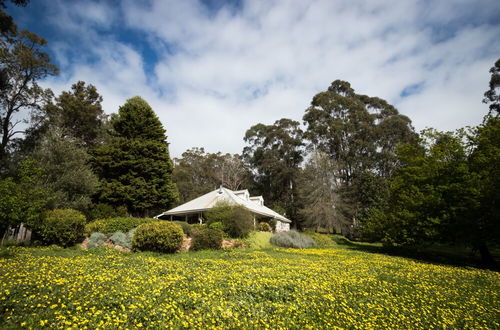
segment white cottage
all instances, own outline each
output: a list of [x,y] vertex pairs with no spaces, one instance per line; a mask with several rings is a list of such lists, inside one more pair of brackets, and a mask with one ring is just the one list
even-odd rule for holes
[[257,196],[251,197],[247,189],[243,190],[233,191],[223,187],[222,187],[199,197],[165,212],[155,217],[156,218],[176,219],[191,220],[194,218],[202,224],[203,218],[203,213],[216,205],[218,202],[223,201],[232,204],[241,205],[254,215],[254,223],[257,218],[264,218],[276,220],[276,232],[289,231],[291,220],[281,215],[264,205],[264,200],[262,196]]

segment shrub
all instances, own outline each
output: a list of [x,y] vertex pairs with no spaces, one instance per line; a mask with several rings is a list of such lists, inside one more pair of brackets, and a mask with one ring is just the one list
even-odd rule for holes
[[323,247],[335,245],[335,243],[332,239],[332,237],[326,234],[314,233],[308,233],[306,234],[309,238],[310,237],[316,242],[317,246],[319,246]]
[[118,231],[127,232],[136,227],[144,223],[158,221],[157,219],[149,218],[120,217],[117,217],[109,219],[102,219],[91,222],[86,225],[85,232],[88,236],[93,232],[101,232],[109,234],[113,233]]
[[214,222],[222,222],[229,217],[230,217],[233,211],[236,206],[225,201],[220,201],[222,202],[219,202],[213,207],[207,211],[206,211],[204,215],[206,224],[209,225]]
[[138,250],[172,253],[180,249],[183,241],[183,234],[182,227],[176,223],[165,221],[155,221],[142,224],[137,227],[133,236],[132,242],[132,246]]
[[253,217],[251,213],[243,207],[238,206],[234,207],[229,217],[222,220],[222,222],[224,225],[225,231],[230,237],[237,238],[243,238],[247,237],[250,232],[254,229],[253,222]]
[[[222,222],[224,232],[228,234],[228,236],[235,238],[245,238],[254,229],[253,224],[253,217],[251,213],[242,206],[229,204],[226,202],[220,202],[205,213],[206,223],[209,227],[212,223]],[[216,229],[221,229],[220,227]]]
[[149,218],[122,217],[116,217],[107,220],[105,225],[106,233],[113,233],[117,231],[127,232],[136,227],[142,224],[151,222],[158,221],[157,219]]
[[225,228],[223,223],[219,221],[215,222],[214,222],[209,225],[209,228],[216,229],[222,231],[224,231]]
[[47,211],[44,215],[44,220],[41,226],[39,233],[45,244],[56,244],[65,247],[72,246],[83,239],[86,219],[84,215],[78,211],[71,209],[54,209],[56,210]]
[[104,244],[107,240],[107,236],[104,234],[99,232],[95,232],[90,235],[90,236],[88,244],[88,248],[93,248],[99,246],[103,246]]
[[174,223],[179,224],[182,228],[183,232],[185,235],[189,235],[191,230],[191,225],[184,221],[174,221]]
[[284,232],[277,233],[272,236],[270,240],[271,244],[279,247],[294,248],[311,248],[317,246],[314,240],[308,236],[302,235],[295,231],[288,231]]
[[256,249],[271,248],[270,239],[272,237],[272,233],[268,232],[253,231],[249,235],[245,240],[245,245],[249,248]]
[[127,235],[127,234],[124,233],[120,231],[116,231],[110,238],[110,241],[115,245],[122,246],[120,247],[129,248],[129,250],[132,246],[131,241]]
[[107,220],[106,219],[103,219],[94,221],[91,222],[86,224],[85,227],[85,236],[89,237],[92,233],[97,232],[105,232],[106,230],[105,225]]
[[196,251],[197,250],[210,249],[214,249],[216,250],[221,248],[222,244],[223,236],[223,232],[219,230],[207,227],[203,227],[201,228],[197,228],[192,230],[191,235],[192,238],[190,250]]
[[272,228],[270,224],[266,222],[260,222],[258,225],[258,230],[264,232],[271,232],[272,230]]

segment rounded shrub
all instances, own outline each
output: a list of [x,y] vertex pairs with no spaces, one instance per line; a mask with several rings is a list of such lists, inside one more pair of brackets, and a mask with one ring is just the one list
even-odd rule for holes
[[327,234],[313,233],[307,233],[306,235],[311,238],[316,242],[317,246],[323,247],[335,245],[336,243],[333,241],[331,236]]
[[105,221],[105,227],[106,233],[113,233],[118,231],[127,232],[136,227],[142,224],[151,222],[158,221],[157,219],[149,218],[122,217],[114,217],[116,218],[111,218]]
[[270,240],[271,244],[279,247],[292,248],[311,248],[316,246],[315,241],[311,238],[307,236],[301,234],[295,231],[289,231],[285,232],[280,232],[273,235]]
[[105,219],[99,219],[101,220],[96,220],[86,224],[85,227],[85,236],[89,236],[93,233],[97,232],[101,233],[106,231],[105,225],[107,220]]
[[107,237],[105,234],[98,232],[93,232],[90,236],[88,244],[88,248],[92,248],[100,246],[103,246],[106,241],[107,241]]
[[270,224],[266,222],[260,222],[258,225],[258,230],[264,232],[271,232],[272,230],[272,228]]
[[221,248],[222,244],[223,236],[223,232],[219,230],[208,227],[201,227],[193,229],[191,233],[191,237],[192,237],[190,250],[194,251],[208,249],[214,249],[216,250]]
[[225,232],[231,237],[236,238],[246,238],[249,234],[254,228],[253,223],[253,217],[251,213],[246,209],[242,207],[238,206],[233,208],[232,212],[230,214],[227,218],[222,219],[222,224],[223,222]]
[[214,222],[209,225],[209,228],[216,229],[222,231],[224,231],[225,228],[223,223],[220,221],[216,221],[218,222]]
[[39,234],[45,244],[55,244],[64,247],[72,246],[83,239],[86,220],[85,216],[79,211],[71,209],[56,209],[54,210],[48,211],[43,215],[44,220],[40,228]]
[[183,232],[181,226],[172,222],[164,221],[158,221],[145,223],[138,226],[135,230],[132,240],[132,246],[136,249],[144,251],[149,251],[169,253],[175,252],[181,248],[183,240]]

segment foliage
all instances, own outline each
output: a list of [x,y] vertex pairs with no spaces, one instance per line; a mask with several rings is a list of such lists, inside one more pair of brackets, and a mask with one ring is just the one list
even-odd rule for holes
[[249,164],[254,172],[255,190],[264,197],[268,204],[273,205],[277,204],[283,206],[288,217],[295,221],[297,218],[298,202],[297,195],[297,186],[296,182],[299,171],[299,167],[303,159],[304,153],[303,133],[299,122],[284,118],[276,121],[273,125],[258,124],[251,127],[246,133],[244,139],[247,144],[243,151],[243,155],[245,162]]
[[88,248],[92,248],[100,246],[103,246],[104,244],[107,240],[107,236],[104,234],[100,232],[93,232],[90,236],[88,243]]
[[307,126],[306,137],[315,149],[320,150],[328,155],[333,163],[334,176],[340,186],[338,193],[341,200],[337,204],[337,210],[341,211],[346,219],[352,220],[374,205],[365,205],[358,194],[364,191],[363,182],[356,179],[367,172],[372,172],[382,178],[390,178],[398,163],[396,149],[399,145],[413,142],[417,136],[414,132],[409,118],[398,113],[397,109],[380,98],[356,94],[348,82],[335,80],[328,89],[315,95],[303,118]]
[[[48,76],[58,74],[58,68],[52,63],[48,54],[42,51],[47,42],[35,34],[25,30],[18,32],[13,23],[9,33],[1,33],[0,38],[0,61],[1,65],[0,98],[0,170],[4,166],[12,140],[23,131],[16,126],[28,117],[28,112],[34,119],[39,112],[42,102],[51,92],[40,87],[37,82]],[[5,18],[3,10],[1,16]]]
[[470,174],[463,140],[461,134],[444,133],[429,130],[422,132],[421,146],[408,145],[400,147],[398,154],[401,165],[391,182],[389,200],[384,206],[373,210],[364,225],[365,235],[372,238],[379,236],[386,245],[418,245],[436,241],[445,240],[451,242],[457,242],[457,230],[470,215],[470,210],[475,209],[477,192],[474,177]]
[[47,211],[43,217],[43,222],[39,230],[39,233],[43,241],[47,244],[56,244],[63,247],[71,246],[77,243],[83,239],[83,235],[86,217],[81,213],[75,210],[69,209],[54,209],[56,210]]
[[127,232],[140,225],[144,223],[150,223],[148,222],[158,221],[157,219],[149,218],[123,217],[116,217],[109,219],[102,219],[91,222],[86,225],[85,232],[89,234],[95,231],[98,231],[110,234],[118,231]]
[[272,246],[270,242],[270,238],[272,237],[272,232],[252,231],[247,238],[244,239],[245,244],[248,248],[253,249],[260,249],[271,248]]
[[167,253],[171,253],[175,252],[181,248],[183,240],[183,233],[181,225],[166,221],[155,221],[153,222],[145,223],[137,227],[133,236],[132,242],[132,246],[136,249],[144,251],[150,251]]
[[247,237],[250,232],[254,229],[253,217],[251,213],[247,210],[241,206],[233,207],[231,214],[226,218],[222,219],[222,224],[223,222],[225,232],[231,237],[236,238],[243,238]]
[[500,113],[500,92],[499,94],[500,86],[500,57],[494,65],[490,70],[491,76],[489,83],[489,90],[484,93],[484,97],[483,102],[489,104],[489,108],[490,110],[488,114],[498,116]]
[[326,247],[335,245],[335,243],[332,239],[332,236],[324,234],[316,233],[312,232],[308,232],[304,234],[313,239],[318,247]]
[[182,228],[183,232],[185,235],[189,235],[191,230],[191,225],[188,223],[184,221],[174,221],[174,223],[179,224]]
[[105,232],[106,224],[107,219],[100,219],[87,223],[85,226],[84,232],[87,237],[91,235],[92,233],[97,232]]
[[209,225],[214,222],[223,222],[225,218],[226,219],[230,217],[233,211],[236,206],[225,201],[219,201],[216,205],[205,212],[204,211],[205,224]]
[[50,199],[50,192],[39,183],[43,180],[43,173],[41,169],[37,167],[35,162],[30,159],[26,159],[19,164],[19,171],[17,179],[12,178],[0,179],[0,231],[3,232],[10,226],[15,226],[23,222],[28,226],[34,229],[38,228],[40,224],[40,217],[42,213],[46,208]]
[[258,230],[262,232],[271,232],[272,230],[271,225],[269,223],[265,222],[260,222],[258,225]]
[[59,129],[54,127],[48,130],[41,138],[32,156],[36,161],[37,166],[43,170],[44,176],[44,186],[52,192],[51,208],[73,208],[85,213],[89,208],[91,204],[91,197],[97,192],[98,184],[98,180],[88,163],[90,158],[86,150],[80,146],[78,141],[73,138],[65,137]]
[[111,205],[103,203],[98,203],[91,205],[90,210],[88,213],[88,218],[93,220],[102,219],[107,219],[115,217],[128,217],[126,206],[119,206],[115,208]]
[[127,234],[126,234],[121,231],[117,231],[110,236],[110,241],[115,245],[117,245],[126,248],[132,248],[132,244]]
[[236,155],[217,153],[206,153],[204,148],[193,148],[186,151],[182,154],[182,158],[175,159],[175,165],[173,173],[173,179],[179,190],[180,200],[181,204],[213,190],[221,185],[233,190],[239,189],[242,185],[249,184],[250,171],[241,159],[240,155]]
[[190,250],[194,251],[207,249],[211,249],[216,250],[221,248],[222,244],[223,236],[223,232],[217,229],[208,227],[204,227],[200,228],[192,229],[191,236],[192,238]]
[[312,248],[316,246],[315,241],[311,238],[307,236],[301,234],[295,231],[289,231],[276,233],[270,238],[270,243],[274,245],[279,247],[292,248],[297,248],[301,249],[306,248]]
[[217,222],[213,222],[208,225],[209,228],[218,230],[224,232],[225,228],[225,227],[223,223],[224,222],[218,221]]
[[0,258],[1,278],[0,307],[4,312],[0,316],[0,327],[8,329],[24,327],[38,329],[42,323],[49,328],[67,328],[69,324],[84,324],[89,328],[162,328],[168,325],[174,328],[207,329],[212,327],[230,329],[262,328],[266,324],[281,328],[306,329],[330,329],[334,328],[361,329],[369,325],[374,328],[389,329],[396,327],[406,329],[461,328],[465,329],[498,328],[498,273],[479,269],[432,264],[386,255],[335,247],[324,249],[280,249],[261,251],[240,250],[236,249],[158,256],[147,253],[124,254],[113,249],[59,250],[48,248],[12,248],[0,250],[11,252],[16,257]]
[[316,229],[324,228],[329,232],[341,232],[343,227],[351,223],[339,209],[346,209],[338,206],[343,202],[339,195],[339,179],[337,176],[337,169],[334,163],[326,153],[319,151],[314,151],[301,172],[299,180],[299,195],[303,203],[303,207],[299,211],[304,220],[303,226]]
[[172,181],[173,163],[170,158],[164,129],[159,119],[146,101],[139,97],[135,97],[128,100],[119,110],[118,115],[112,118],[111,123],[114,130],[114,135],[110,142],[97,147],[93,152],[94,156],[94,167],[100,179],[101,186],[98,198],[100,202],[116,206],[125,205],[133,215],[148,216],[167,208],[178,200],[178,194],[176,186]]
[[63,91],[55,100],[55,102],[49,102],[44,109],[48,116],[48,121],[60,128],[63,133],[63,137],[71,137],[77,140],[80,146],[91,147],[96,145],[103,133],[103,127],[106,117],[101,105],[102,97],[97,91],[96,87],[90,84],[86,86],[84,81],[79,81],[71,86],[71,91]]

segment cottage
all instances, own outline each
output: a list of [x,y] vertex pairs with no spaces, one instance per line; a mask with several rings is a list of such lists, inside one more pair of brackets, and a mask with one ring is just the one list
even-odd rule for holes
[[169,220],[180,219],[190,222],[196,221],[202,224],[203,220],[203,213],[213,207],[219,202],[223,201],[232,204],[241,205],[254,215],[254,223],[259,219],[274,219],[276,222],[276,231],[289,231],[291,220],[281,215],[264,205],[264,200],[262,196],[257,196],[251,197],[247,189],[243,190],[233,191],[221,186],[220,188],[199,197],[165,212],[155,217],[156,218],[171,219]]

